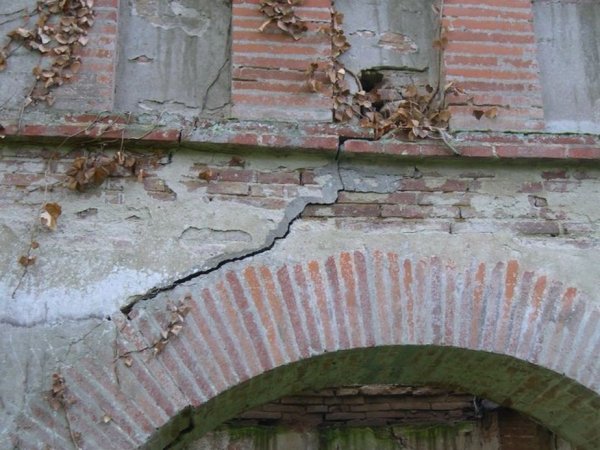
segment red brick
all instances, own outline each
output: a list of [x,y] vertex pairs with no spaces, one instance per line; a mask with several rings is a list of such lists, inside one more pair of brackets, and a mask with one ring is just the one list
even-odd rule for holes
[[381,209],[381,217],[398,217],[408,219],[424,219],[427,215],[427,210],[423,207],[415,206],[393,205],[383,205]]
[[527,235],[543,235],[558,236],[560,233],[560,226],[557,222],[549,221],[532,221],[528,222],[518,222],[515,226],[515,230],[520,233]]
[[325,287],[319,263],[316,261],[309,261],[307,267],[312,286],[315,296],[320,319],[321,327],[322,325],[325,341],[325,349],[334,349],[334,333],[333,328],[335,323],[328,307],[327,301],[328,302],[325,291]]
[[590,146],[588,147],[570,147],[567,152],[568,158],[579,159],[600,159],[600,146]]
[[257,175],[257,182],[267,184],[300,184],[300,173],[296,171],[292,172],[259,172]]
[[323,347],[320,338],[320,330],[318,325],[317,312],[309,292],[308,284],[303,265],[299,264],[295,264],[293,272],[294,280],[299,291],[306,294],[304,295],[299,295],[298,300],[300,303],[300,307],[305,313],[308,340],[313,351],[320,351]]
[[335,258],[329,256],[325,263],[325,268],[328,285],[331,297],[334,303],[333,310],[336,326],[334,330],[338,334],[339,344],[342,348],[348,348],[351,341],[349,324],[347,323],[344,306],[341,301],[342,297],[338,272],[336,265]]
[[304,331],[302,321],[303,315],[305,312],[298,304],[290,276],[288,267],[283,265],[277,272],[277,278],[282,295],[282,299],[286,307],[292,329],[301,357],[307,357],[309,352],[310,342]]
[[378,217],[380,214],[380,209],[379,205],[367,204],[335,204],[332,208],[333,214],[337,217]]
[[2,180],[2,184],[7,185],[19,187],[26,187],[36,182],[38,182],[44,179],[44,175],[42,174],[13,173],[4,173]]
[[207,193],[212,194],[246,195],[248,195],[250,191],[250,187],[247,183],[239,182],[229,182],[222,181],[218,182],[209,182],[207,189]]

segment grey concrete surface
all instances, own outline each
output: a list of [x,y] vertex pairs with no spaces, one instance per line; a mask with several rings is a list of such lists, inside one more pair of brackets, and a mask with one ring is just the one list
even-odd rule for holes
[[165,111],[197,116],[220,117],[226,115],[230,96],[230,44],[231,0],[176,1],[158,0],[128,0],[121,2],[119,44],[119,56],[116,87],[115,106],[117,110],[139,113],[154,111]]
[[543,91],[544,111],[548,130],[554,132],[573,132],[600,133],[600,3],[594,0],[580,0],[578,1],[534,1],[534,21],[538,50],[538,55]]
[[373,68],[384,68],[396,71],[403,75],[404,79],[396,85],[425,78],[435,76],[436,54],[432,47],[437,31],[437,17],[432,10],[433,0],[411,0],[407,1],[383,0],[367,0],[359,2],[348,0],[337,0],[335,9],[344,14],[343,28],[351,47],[340,59],[348,69],[357,74],[362,70]]

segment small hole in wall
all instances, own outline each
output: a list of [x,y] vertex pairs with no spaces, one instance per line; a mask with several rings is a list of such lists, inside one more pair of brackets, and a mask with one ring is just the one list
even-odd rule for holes
[[369,92],[373,90],[378,84],[382,82],[384,77],[382,73],[374,69],[366,69],[361,71],[359,77],[364,91]]

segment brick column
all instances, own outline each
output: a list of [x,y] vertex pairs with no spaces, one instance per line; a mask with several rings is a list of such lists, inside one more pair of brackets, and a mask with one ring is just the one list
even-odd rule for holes
[[269,25],[263,33],[257,30],[266,19],[260,12],[259,0],[233,0],[232,89],[233,115],[237,119],[300,121],[321,121],[328,122],[332,120],[332,101],[330,89],[325,88],[319,93],[313,93],[307,88],[305,71],[313,61],[320,61],[324,65],[331,55],[330,39],[326,34],[317,32],[319,27],[330,23],[331,0],[305,0],[302,6],[296,8],[296,15],[307,21],[308,31],[296,40],[282,31],[274,24]]
[[[537,59],[531,0],[513,0],[501,2],[494,0],[447,0],[444,9],[444,24],[447,28],[448,45],[443,54],[447,81],[455,81],[458,86],[466,89],[466,96],[461,98],[449,97],[452,107],[452,129],[530,130],[541,131],[544,127],[540,80]],[[486,111],[494,107],[497,111],[497,118],[482,117],[478,120],[473,114],[473,109]],[[473,97],[471,105],[467,103],[468,97]]]
[[72,83],[67,83],[57,91],[57,103],[60,108],[69,109],[83,112],[91,110],[100,111],[113,109],[115,84],[115,74],[117,58],[118,38],[118,21],[120,0],[95,0],[94,5],[95,13],[95,22],[88,35],[89,39],[88,44],[79,51],[82,61],[81,69]]

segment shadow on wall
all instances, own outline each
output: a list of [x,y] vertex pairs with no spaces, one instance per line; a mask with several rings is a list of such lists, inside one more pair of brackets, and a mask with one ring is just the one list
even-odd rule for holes
[[[337,352],[316,357],[275,369],[241,384],[212,399],[196,411],[185,410],[187,426],[174,439],[173,428],[167,425],[168,433],[158,432],[145,447],[149,449],[170,448],[181,448],[244,411],[284,396],[312,389],[322,389],[328,386],[346,384],[408,384],[417,386],[426,384],[467,391],[529,415],[560,436],[582,444],[582,449],[594,449],[594,442],[585,444],[600,424],[594,404],[600,401],[596,394],[563,376],[543,368],[503,355],[448,347],[426,346],[388,346]],[[183,417],[173,418],[170,426],[180,421]]]

